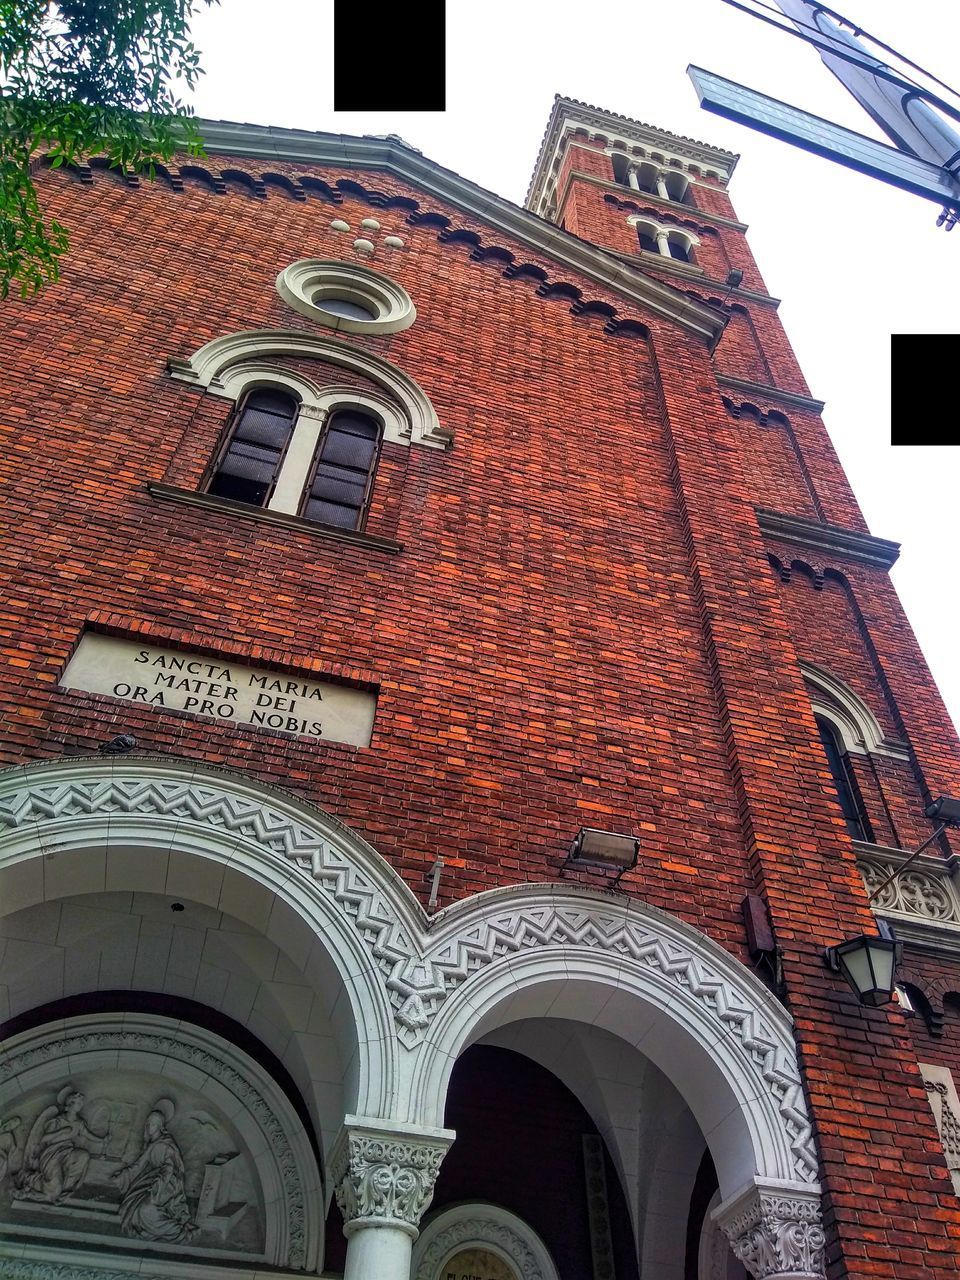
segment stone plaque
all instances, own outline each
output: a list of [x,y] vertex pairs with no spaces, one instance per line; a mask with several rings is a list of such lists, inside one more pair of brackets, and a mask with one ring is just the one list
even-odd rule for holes
[[484,1248],[470,1247],[459,1251],[442,1266],[439,1280],[518,1280],[517,1273],[509,1264],[492,1252]]
[[85,633],[60,678],[61,687],[112,696],[127,702],[190,713],[226,723],[252,725],[299,735],[362,746],[369,745],[376,707],[375,693],[326,682],[310,680],[271,669],[242,665],[231,660],[155,646],[90,632]]

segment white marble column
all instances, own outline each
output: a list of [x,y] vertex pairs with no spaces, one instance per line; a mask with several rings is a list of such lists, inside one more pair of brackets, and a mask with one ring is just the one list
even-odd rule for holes
[[418,1235],[420,1219],[430,1204],[440,1164],[455,1135],[451,1130],[418,1130],[387,1120],[347,1116],[330,1158],[329,1173],[344,1221],[344,1233],[348,1242],[344,1280],[410,1280],[412,1246]]
[[666,257],[671,257],[668,238],[668,233],[659,229],[656,234],[657,242],[660,254]]
[[822,1226],[819,1187],[759,1179],[717,1207],[711,1214],[726,1236],[735,1255],[756,1280],[824,1280],[825,1235]]
[[627,171],[627,177],[628,185],[634,190],[639,191],[639,182],[636,167],[631,165]]
[[670,199],[665,180],[661,173],[656,176],[656,189],[659,196],[664,199]]

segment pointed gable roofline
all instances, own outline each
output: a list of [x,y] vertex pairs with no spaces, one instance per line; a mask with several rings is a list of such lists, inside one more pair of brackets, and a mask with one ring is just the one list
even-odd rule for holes
[[208,153],[273,161],[284,161],[385,171],[452,205],[625,298],[647,312],[673,322],[712,345],[720,338],[726,319],[713,308],[619,260],[615,255],[603,250],[424,157],[420,152],[397,137],[358,137],[221,121],[197,120]]

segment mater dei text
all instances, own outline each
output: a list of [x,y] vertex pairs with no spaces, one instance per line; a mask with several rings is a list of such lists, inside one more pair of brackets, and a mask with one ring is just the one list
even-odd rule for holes
[[361,746],[369,745],[376,708],[376,692],[329,680],[315,681],[274,669],[250,666],[227,657],[151,646],[125,638],[87,631],[81,637],[59,680],[62,687],[101,694],[156,710],[207,717],[217,721]]
[[[167,706],[166,695],[183,695],[182,702],[173,703],[184,710],[225,719],[235,718],[240,692],[229,667],[173,655],[153,654],[148,650],[140,649],[133,662],[149,667],[144,673],[147,684],[131,686],[128,682],[120,682],[112,689],[115,696]],[[266,674],[248,673],[245,686],[254,694],[255,706],[249,713],[249,722],[297,734],[323,736],[322,722],[304,717],[303,712],[315,709],[311,704],[323,700],[320,687],[302,681],[272,677]]]

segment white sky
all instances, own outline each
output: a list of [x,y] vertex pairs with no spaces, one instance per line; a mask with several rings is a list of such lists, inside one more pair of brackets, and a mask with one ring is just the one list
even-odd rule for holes
[[[960,440],[956,368],[947,368],[928,405],[917,390],[917,418],[940,420],[953,446],[894,448],[889,445],[889,333],[956,332],[960,231],[936,230],[937,206],[700,110],[684,68],[691,62],[865,133],[883,137],[810,48],[717,0],[599,1],[589,6],[542,0],[448,0],[447,109],[444,113],[335,113],[332,92],[333,5],[309,0],[224,0],[198,17],[193,33],[207,72],[192,103],[200,116],[349,134],[398,133],[429,157],[509,199],[522,203],[555,92],[741,153],[730,193],[770,292],[784,299],[780,314],[814,395],[827,401],[824,419],[873,532],[904,543],[893,578],[955,723],[960,724],[960,665],[956,660],[957,589],[952,577],[960,544]],[[937,0],[832,0],[840,11],[949,83],[960,78],[948,55],[960,48],[960,7]]]

